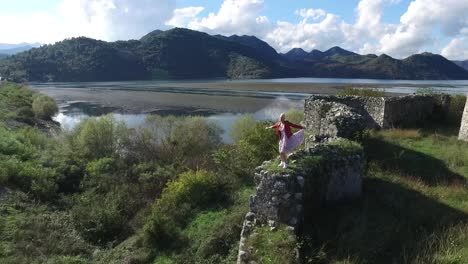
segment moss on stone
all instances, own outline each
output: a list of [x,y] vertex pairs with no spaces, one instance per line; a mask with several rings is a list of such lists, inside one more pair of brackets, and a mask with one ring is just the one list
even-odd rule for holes
[[246,248],[251,248],[255,249],[250,253],[250,258],[258,263],[269,264],[281,264],[296,263],[296,255],[297,241],[295,235],[284,226],[280,226],[274,230],[271,230],[267,225],[262,227],[256,227],[253,233],[246,242]]

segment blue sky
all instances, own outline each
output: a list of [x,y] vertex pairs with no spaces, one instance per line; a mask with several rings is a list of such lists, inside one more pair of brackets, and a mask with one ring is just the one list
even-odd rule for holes
[[0,0],[0,25],[8,25],[1,28],[0,43],[38,42],[45,43],[53,43],[70,37],[85,36],[110,41],[121,39],[136,39],[155,29],[168,29],[172,27],[184,27],[206,32],[212,34],[237,35],[254,35],[266,41],[280,52],[286,52],[290,49],[298,47],[306,50],[319,49],[323,50],[336,45],[360,53],[386,54],[399,58],[425,51],[441,54],[452,59],[468,59],[468,0],[262,0],[16,0]]
[[[273,20],[278,20],[295,21],[300,20],[294,15],[294,11],[303,8],[320,8],[332,13],[338,14],[346,21],[351,22],[355,19],[354,12],[355,8],[359,2],[359,0],[291,0],[266,0],[266,5],[262,13],[268,16]],[[382,21],[389,23],[396,23],[399,21],[400,17],[406,10],[411,0],[404,0],[397,4],[389,4]],[[188,6],[202,6],[207,7],[203,14],[207,15],[210,12],[216,12],[219,8],[221,1],[205,0],[179,0],[176,5],[180,8]]]

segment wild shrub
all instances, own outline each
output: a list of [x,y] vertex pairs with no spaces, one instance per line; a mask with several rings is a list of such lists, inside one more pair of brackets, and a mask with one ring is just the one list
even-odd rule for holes
[[286,120],[296,124],[300,124],[303,122],[304,118],[304,111],[298,109],[292,108],[286,112],[285,115]]
[[[44,205],[29,201],[28,196],[24,193],[16,191],[12,191],[11,193],[0,200],[0,238],[0,263],[44,263],[48,259],[61,258],[57,256],[71,256],[68,258],[73,260],[74,256],[90,256],[93,250],[92,246],[82,239],[73,226],[71,217],[67,211],[52,210]],[[74,263],[72,262],[51,262],[54,263]]]
[[0,180],[8,186],[16,188],[29,193],[35,197],[44,200],[48,200],[56,196],[58,188],[57,183],[61,177],[51,165],[43,158],[47,155],[44,149],[51,145],[48,139],[36,130],[30,129],[23,129],[15,131],[9,131],[0,127]]
[[448,109],[447,118],[447,123],[456,126],[460,126],[466,101],[466,96],[464,95],[452,95],[451,98],[450,104]]
[[222,130],[218,124],[208,122],[204,117],[177,117],[171,116],[167,117],[151,116],[147,120],[145,126],[153,135],[153,147],[152,149],[153,153],[158,152],[155,147],[160,149],[159,154],[160,159],[167,163],[174,163],[186,166],[193,169],[197,168],[207,162],[212,152],[220,146]]
[[129,143],[129,130],[123,121],[118,121],[111,115],[98,118],[90,118],[82,122],[74,131],[75,138],[75,142],[82,156],[88,160],[97,159],[107,157],[123,157],[126,153],[126,147]]
[[85,239],[96,245],[105,245],[110,242],[121,241],[131,232],[129,221],[141,207],[136,199],[131,198],[138,194],[131,187],[119,186],[104,194],[98,193],[91,190],[76,197],[76,204],[71,210],[74,224],[76,228]]
[[277,154],[277,142],[278,140],[274,130],[264,128],[273,124],[266,121],[255,121],[252,116],[246,115],[235,121],[232,128],[231,136],[235,142],[235,144],[239,149],[240,155],[246,156],[254,163],[258,164],[273,157]]
[[47,120],[52,118],[54,115],[58,113],[58,107],[55,101],[51,97],[41,94],[36,96],[35,96],[32,103],[32,110],[35,116],[38,118]]
[[229,196],[229,190],[228,186],[223,178],[212,172],[203,170],[197,171],[189,171],[181,174],[176,180],[169,182],[159,199],[154,203],[152,213],[147,222],[144,228],[144,232],[146,241],[160,248],[165,248],[172,246],[176,243],[179,236],[179,230],[187,224],[190,219],[197,211],[214,206],[227,200]]

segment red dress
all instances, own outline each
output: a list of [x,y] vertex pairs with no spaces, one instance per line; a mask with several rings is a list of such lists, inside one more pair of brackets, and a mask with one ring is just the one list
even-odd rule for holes
[[[282,130],[280,123],[275,124],[272,128],[275,128],[277,133],[278,134],[280,139],[279,144],[279,152],[282,153],[289,153],[291,152],[300,145],[301,145],[304,139],[304,127],[292,123],[287,121],[285,121]],[[297,128],[301,129],[297,132],[293,134],[291,130],[291,127]]]

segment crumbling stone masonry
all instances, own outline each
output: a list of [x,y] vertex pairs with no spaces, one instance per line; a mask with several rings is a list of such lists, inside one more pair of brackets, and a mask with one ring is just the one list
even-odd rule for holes
[[465,104],[464,112],[463,115],[460,129],[459,136],[458,138],[461,140],[468,141],[468,98],[467,96],[467,101]]
[[330,96],[319,95],[313,96],[305,100],[305,121],[306,127],[310,134],[316,135],[337,136],[348,138],[361,129],[362,127],[382,129],[403,126],[416,126],[421,124],[434,117],[443,118],[445,115],[450,104],[450,96],[446,95],[413,95],[393,97],[388,97]]
[[246,215],[242,230],[237,263],[253,263],[251,258],[256,249],[246,247],[247,242],[251,236],[255,236],[255,226],[268,226],[274,231],[277,227],[281,226],[294,233],[299,230],[303,220],[304,210],[310,210],[328,202],[332,202],[357,197],[361,195],[363,166],[364,161],[362,148],[356,143],[340,138],[326,138],[321,142],[317,142],[309,149],[297,152],[290,156],[290,168],[286,170],[278,169],[276,161],[267,161],[257,168],[255,174],[256,194],[250,197],[250,212]]

